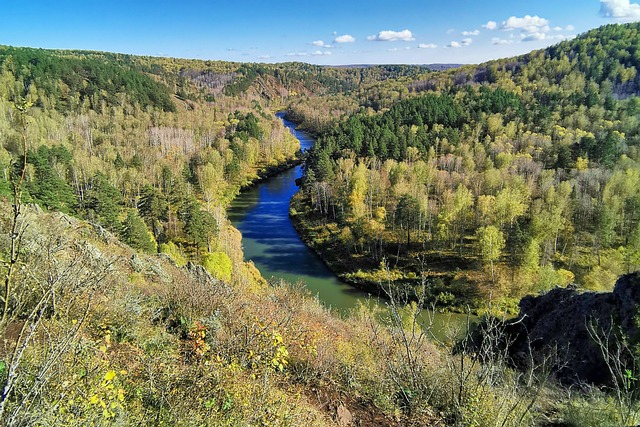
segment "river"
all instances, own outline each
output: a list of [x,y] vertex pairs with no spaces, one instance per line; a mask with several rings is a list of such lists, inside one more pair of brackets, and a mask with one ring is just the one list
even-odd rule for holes
[[[370,298],[367,294],[339,280],[325,265],[318,255],[305,245],[295,230],[289,218],[289,202],[298,189],[294,181],[302,175],[301,167],[297,166],[260,183],[241,193],[234,201],[228,211],[228,216],[234,226],[241,232],[245,259],[252,260],[264,278],[283,279],[292,283],[302,281],[311,292],[326,306],[344,312],[356,306],[358,302]],[[465,323],[466,316],[458,314],[444,314],[428,312],[429,317],[434,319],[434,332],[442,338],[447,325],[457,329]],[[303,151],[314,145],[314,139],[307,133],[297,130],[295,124],[283,118],[281,112],[277,115],[300,141]]]

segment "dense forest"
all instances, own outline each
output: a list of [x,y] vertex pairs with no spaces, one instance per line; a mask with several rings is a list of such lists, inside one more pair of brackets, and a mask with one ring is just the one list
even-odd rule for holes
[[[640,264],[639,75],[639,24],[607,26],[540,52],[485,64],[432,70],[421,66],[323,67],[300,63],[254,64],[134,56],[104,52],[48,50],[0,46],[0,268],[2,275],[0,290],[0,417],[2,425],[255,425],[259,426],[348,425],[518,426],[523,425],[631,425],[639,421],[636,357],[638,343],[617,335],[617,358],[605,359],[613,374],[600,388],[579,380],[569,386],[555,381],[554,370],[566,363],[552,349],[516,368],[505,350],[501,326],[490,315],[475,332],[451,331],[445,339],[434,340],[423,307],[432,303],[496,314],[512,309],[520,296],[575,282],[583,289],[609,290],[618,275],[636,270]],[[243,257],[241,236],[226,219],[226,208],[241,189],[301,160],[298,142],[273,114],[281,110],[320,138],[308,157],[302,190],[293,202],[290,212],[299,229],[337,271],[354,284],[385,288],[386,308],[364,304],[340,318],[299,285],[267,280]]]
[[640,25],[607,26],[558,45],[520,57],[436,73],[414,83],[388,108],[371,107],[369,99],[360,99],[360,106],[349,117],[326,124],[307,162],[303,197],[296,200],[296,216],[309,241],[329,256],[329,262],[349,281],[366,285],[380,282],[385,264],[393,268],[398,287],[420,283],[422,273],[433,279],[429,301],[447,305],[477,304],[491,296],[505,301],[507,307],[525,295],[576,282],[583,289],[610,290],[618,276],[640,268],[640,162],[640,97]]

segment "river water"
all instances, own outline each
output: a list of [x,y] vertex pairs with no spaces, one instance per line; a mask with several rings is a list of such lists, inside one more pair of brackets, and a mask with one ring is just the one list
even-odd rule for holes
[[[302,281],[311,292],[326,306],[344,312],[366,299],[371,299],[367,294],[339,280],[313,251],[304,244],[295,230],[288,216],[290,199],[298,189],[295,183],[295,179],[302,176],[301,166],[297,166],[260,183],[241,193],[233,202],[227,213],[232,223],[242,234],[243,249],[246,260],[252,260],[264,278],[283,279],[292,283]],[[428,312],[429,319],[433,319],[433,327],[435,334],[443,338],[446,327],[458,329],[464,325],[466,317],[460,314],[444,314]],[[300,141],[303,151],[314,145],[314,139],[307,133],[297,130],[295,124],[283,118],[280,112],[278,115],[284,123]]]

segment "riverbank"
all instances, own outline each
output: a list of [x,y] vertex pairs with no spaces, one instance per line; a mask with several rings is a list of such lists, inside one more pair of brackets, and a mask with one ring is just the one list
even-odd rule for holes
[[[367,256],[355,254],[346,248],[339,237],[342,231],[335,223],[327,223],[323,218],[315,216],[301,192],[297,192],[292,198],[289,211],[290,220],[303,242],[317,254],[331,271],[347,284],[372,295],[388,299],[390,291],[395,298],[405,302],[419,300],[427,307],[436,307],[442,310],[464,313],[471,311],[476,314],[484,307],[476,288],[466,280],[466,275],[458,269],[445,269],[451,261],[448,257],[431,253],[429,260],[421,262],[408,254],[387,260],[387,265],[372,260]],[[417,297],[416,290],[422,283],[423,277],[426,281],[425,293]]]
[[[384,312],[387,305],[385,301],[377,301],[373,287],[369,294],[364,287],[359,288],[342,280],[331,271],[321,257],[302,241],[290,218],[290,200],[300,190],[295,183],[302,175],[301,166],[296,166],[248,188],[234,200],[227,212],[229,219],[234,227],[242,233],[242,248],[246,262],[251,260],[262,276],[276,286],[282,281],[301,284],[326,307],[339,314],[348,316],[361,309],[363,305]],[[429,327],[430,333],[442,340],[448,339],[451,330],[465,331],[469,320],[466,314],[462,314],[427,310],[422,310],[420,321]],[[312,147],[314,140],[307,133],[297,130],[294,123],[285,120],[285,124],[301,142],[302,149]]]

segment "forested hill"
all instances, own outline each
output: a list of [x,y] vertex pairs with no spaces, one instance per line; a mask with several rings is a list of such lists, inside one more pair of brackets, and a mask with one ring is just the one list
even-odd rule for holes
[[426,268],[434,281],[434,299],[449,302],[464,295],[487,294],[515,297],[575,281],[590,289],[610,289],[618,275],[640,268],[640,166],[639,162],[640,128],[640,74],[640,24],[608,25],[555,46],[520,57],[431,74],[406,86],[406,93],[397,88],[396,102],[371,104],[377,93],[390,93],[379,84],[360,99],[359,111],[340,121],[318,127],[324,130],[309,158],[305,187],[306,205],[312,212],[304,217],[334,221],[339,233],[324,231],[309,240],[321,242],[323,253],[335,254],[337,270],[352,282],[376,282],[380,260],[393,260],[400,284],[417,283],[416,274]]
[[[143,108],[150,107],[158,108],[164,111],[175,111],[176,107],[171,98],[169,89],[136,66],[132,56],[126,55],[77,51],[54,51],[39,49],[0,46],[0,62],[3,74],[9,79],[9,73],[18,84],[2,88],[9,91],[9,96],[21,95],[26,91],[26,97],[38,107],[51,107],[61,111],[74,110],[78,104],[88,103],[90,108],[95,110],[101,108],[101,104],[112,105],[120,103],[117,97],[126,97],[128,102],[140,104]],[[46,105],[45,100],[51,101],[53,105]]]
[[4,46],[0,46],[0,63],[5,73],[11,73],[19,83],[10,89],[12,96],[23,93],[39,107],[44,107],[45,98],[54,103],[50,106],[60,111],[77,110],[84,102],[92,109],[121,104],[125,99],[132,104],[138,104],[144,108],[151,107],[175,112],[175,99],[194,101],[214,101],[218,95],[241,97],[256,95],[266,100],[283,104],[289,96],[346,93],[359,89],[360,85],[402,78],[413,79],[429,71],[429,66],[385,65],[334,67],[292,62],[279,64],[248,64],[220,61],[207,61],[141,56],[103,52],[63,50],[50,50]]
[[[299,143],[273,114],[282,108],[322,135],[309,160],[303,195],[289,211],[311,242],[335,257],[331,262],[352,283],[385,283],[390,294],[442,305],[478,304],[484,298],[512,309],[519,296],[575,281],[583,288],[607,289],[619,274],[640,266],[640,184],[637,75],[629,55],[637,56],[637,24],[598,30],[628,32],[619,60],[597,72],[617,51],[581,69],[584,59],[543,51],[519,58],[436,72],[417,66],[322,67],[305,64],[249,64],[135,56],[96,52],[0,47],[0,361],[0,423],[4,426],[41,425],[480,425],[620,425],[638,414],[637,403],[623,399],[637,392],[637,365],[611,380],[621,385],[613,396],[547,387],[556,358],[530,367],[525,376],[510,369],[495,328],[489,328],[481,351],[448,342],[430,342],[420,304],[390,305],[388,313],[363,303],[346,320],[336,317],[300,286],[265,280],[243,256],[241,236],[226,219],[226,207],[244,186],[296,160]],[[583,42],[588,53],[601,42],[597,32],[555,48],[572,50]],[[637,354],[637,339],[625,351]]]

